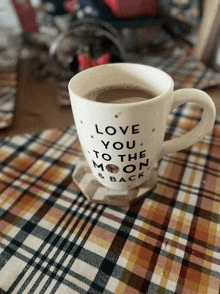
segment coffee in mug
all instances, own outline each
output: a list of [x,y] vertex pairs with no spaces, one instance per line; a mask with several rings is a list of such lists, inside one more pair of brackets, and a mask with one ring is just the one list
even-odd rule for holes
[[157,95],[154,94],[150,91],[144,88],[123,84],[122,85],[118,84],[120,85],[113,85],[104,87],[100,87],[92,91],[85,94],[85,98],[94,101],[105,103],[133,103],[148,100],[153,98]]

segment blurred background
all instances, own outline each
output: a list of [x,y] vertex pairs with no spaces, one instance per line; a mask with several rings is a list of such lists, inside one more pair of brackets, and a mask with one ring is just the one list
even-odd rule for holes
[[[219,102],[220,64],[220,0],[89,0],[0,0],[0,7],[0,138],[16,134],[39,131],[50,128],[67,126],[74,123],[71,110],[67,88],[68,81],[75,74],[90,67],[113,62],[136,62],[153,65],[161,68],[176,78],[176,88],[194,86],[202,88],[202,84],[212,96],[218,109]],[[187,76],[187,71],[191,73],[190,83],[186,84]],[[175,75],[180,67],[182,74]]]

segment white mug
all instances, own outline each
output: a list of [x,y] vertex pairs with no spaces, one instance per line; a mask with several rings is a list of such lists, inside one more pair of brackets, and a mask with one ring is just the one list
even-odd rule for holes
[[[215,107],[213,101],[205,92],[195,89],[183,89],[174,91],[174,83],[171,77],[163,71],[149,66],[130,63],[114,63],[116,64],[101,65],[83,71],[74,76],[70,81],[68,86],[73,114],[81,146],[89,166],[95,178],[103,185],[111,189],[126,190],[142,185],[145,181],[149,181],[155,164],[165,155],[188,147],[199,141],[212,129],[215,119]],[[164,141],[164,137],[169,113],[178,106],[188,102],[193,102],[200,103],[203,108],[203,112],[201,120],[195,128],[180,137],[168,141]],[[153,92],[156,96],[151,99],[140,102],[132,103],[106,103],[93,101],[85,97],[86,94],[100,87],[118,86],[126,84],[141,87]]]

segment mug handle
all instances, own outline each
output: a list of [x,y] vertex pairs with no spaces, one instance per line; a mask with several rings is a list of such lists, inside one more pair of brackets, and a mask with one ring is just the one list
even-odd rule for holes
[[163,142],[161,152],[159,156],[160,160],[164,155],[184,149],[198,142],[205,137],[207,133],[209,133],[212,129],[215,121],[216,111],[214,103],[208,94],[200,90],[196,89],[182,89],[174,91],[174,98],[173,103],[171,108],[171,112],[178,106],[185,103],[192,102],[201,104],[203,108],[203,113],[200,122],[191,130],[187,133],[177,138],[166,141]]

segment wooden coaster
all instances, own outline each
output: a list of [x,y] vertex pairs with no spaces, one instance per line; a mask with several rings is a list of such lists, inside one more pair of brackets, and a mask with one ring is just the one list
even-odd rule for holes
[[74,171],[73,176],[73,180],[81,191],[90,202],[118,206],[122,207],[123,206],[129,206],[135,202],[149,194],[152,190],[156,187],[158,178],[157,173],[157,168],[153,169],[151,180],[147,181],[140,186],[135,188],[123,191],[108,188],[99,183],[93,175],[90,169],[84,156],[81,156],[79,161]]

